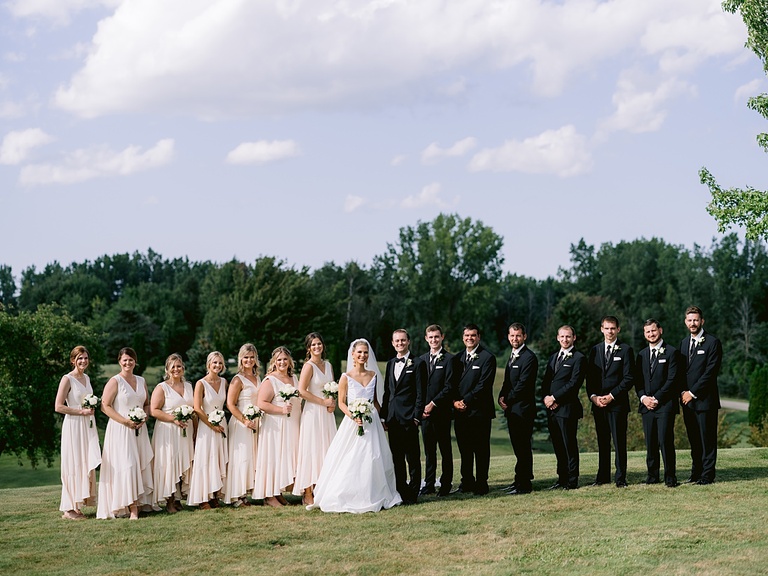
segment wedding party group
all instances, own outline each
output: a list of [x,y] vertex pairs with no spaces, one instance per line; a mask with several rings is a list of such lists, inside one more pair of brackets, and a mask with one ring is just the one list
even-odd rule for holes
[[[283,345],[273,350],[262,381],[257,349],[248,342],[238,350],[237,373],[229,383],[220,376],[226,365],[221,352],[210,352],[206,364],[207,374],[193,385],[185,379],[182,357],[173,353],[165,362],[165,378],[149,396],[145,380],[134,373],[138,357],[130,347],[118,352],[119,373],[108,380],[101,398],[94,396],[88,375],[89,352],[80,345],[71,351],[72,371],[61,379],[54,408],[62,414],[61,465],[63,519],[85,519],[82,506],[97,506],[96,518],[139,517],[139,512],[165,509],[171,515],[182,509],[181,500],[200,509],[249,506],[254,499],[274,508],[288,504],[284,493],[300,496],[308,511],[363,513],[416,503],[419,497],[433,493],[440,498],[456,493],[482,495],[489,493],[490,437],[496,410],[493,388],[498,360],[482,343],[479,326],[467,323],[462,330],[463,351],[453,355],[443,348],[444,330],[435,323],[424,330],[429,353],[414,356],[408,331],[399,328],[392,333],[393,356],[381,375],[373,348],[366,339],[353,340],[348,349],[346,371],[336,383],[321,334],[311,332],[305,339],[306,357],[298,377],[292,353]],[[626,487],[626,436],[631,390],[637,394],[647,444],[647,483],[658,483],[662,452],[665,485],[676,486],[673,420],[681,403],[691,446],[693,464],[690,481],[705,485],[714,481],[717,442],[718,374],[722,352],[719,340],[704,330],[701,310],[691,306],[684,317],[690,333],[677,349],[662,340],[662,326],[655,320],[646,321],[643,332],[648,345],[635,356],[630,346],[619,341],[619,320],[608,315],[600,322],[605,341],[593,347],[587,357],[574,348],[575,329],[563,325],[557,332],[558,351],[549,358],[540,389],[557,462],[557,481],[550,489],[577,489],[580,460],[575,432],[583,412],[578,393],[585,379],[598,436],[599,468],[594,485],[610,483],[612,442],[615,453],[615,486]],[[528,336],[522,323],[510,324],[507,337],[512,348],[497,403],[504,413],[516,461],[514,483],[504,489],[510,496],[531,493],[533,476],[532,438],[536,411],[537,356],[525,343]],[[109,419],[101,450],[93,416],[98,406]],[[453,490],[452,422],[460,458],[460,483]],[[337,405],[344,417],[337,430],[334,413]],[[146,424],[148,416],[155,419],[151,442]],[[423,479],[420,437],[424,444],[425,465]],[[100,466],[100,476],[97,488],[94,471]]]

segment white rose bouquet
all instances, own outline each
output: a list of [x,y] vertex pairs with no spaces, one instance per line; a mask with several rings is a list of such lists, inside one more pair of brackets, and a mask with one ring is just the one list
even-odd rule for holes
[[[369,400],[362,398],[358,398],[351,402],[348,406],[349,411],[353,419],[360,419],[365,422],[371,423],[374,410],[374,405]],[[358,426],[357,435],[360,436],[364,435],[364,429],[362,425]]]
[[[216,409],[210,413],[206,415],[210,424],[214,426],[220,426],[224,429],[226,422],[224,410]],[[227,438],[225,432],[222,432],[223,438]]]
[[[175,421],[186,423],[187,421],[191,420],[194,414],[194,408],[188,405],[181,405],[173,410],[172,412]],[[182,428],[182,436],[187,438],[186,428]]]
[[[93,410],[97,409],[101,402],[101,399],[93,394],[89,394],[84,396],[81,403],[81,408],[89,410]],[[91,416],[89,426],[91,429],[93,426],[93,419]]]
[[[147,419],[147,415],[145,411],[140,407],[135,407],[130,409],[127,416],[132,421],[136,423],[144,423]],[[141,429],[135,429],[135,435],[138,436]]]
[[[246,407],[242,413],[247,420],[252,421],[262,417],[263,413],[260,409],[251,404]],[[255,434],[256,430],[252,428],[252,433]]]
[[324,397],[328,398],[332,398],[337,401],[338,397],[338,382],[332,381],[325,384],[322,391]]
[[[299,391],[293,386],[289,384],[284,384],[280,386],[278,394],[284,402],[288,403],[291,399],[295,397],[299,397]],[[291,414],[289,413],[286,415],[290,418]]]

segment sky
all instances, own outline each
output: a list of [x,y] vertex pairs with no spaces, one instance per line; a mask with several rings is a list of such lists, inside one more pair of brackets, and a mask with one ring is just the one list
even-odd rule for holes
[[504,238],[504,271],[542,279],[569,265],[569,248],[582,238],[591,245],[655,237],[690,248],[710,245],[719,232],[706,210],[710,192],[699,182],[698,170],[705,165],[724,186],[768,188],[767,159],[754,140],[766,121],[746,107],[748,97],[768,90],[768,82],[756,56],[744,46],[746,31],[740,16],[723,13],[719,0],[455,0],[164,0],[0,0],[0,263],[11,266],[17,279],[26,267],[91,260],[102,255],[153,249],[164,257],[221,262],[271,256],[297,267],[354,261],[366,267],[398,240],[399,230],[450,212],[484,223]]

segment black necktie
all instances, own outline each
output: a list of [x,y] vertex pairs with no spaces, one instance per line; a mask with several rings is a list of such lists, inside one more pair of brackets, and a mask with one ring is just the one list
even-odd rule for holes
[[431,374],[434,369],[435,366],[437,361],[437,355],[433,354],[430,354],[429,373]]
[[398,363],[404,363],[405,361],[405,357],[399,357],[401,358],[396,358],[395,362]]
[[604,364],[606,371],[610,366],[611,358],[612,346],[608,345],[606,348]]
[[689,365],[694,355],[694,351],[696,346],[696,342],[694,338],[692,337],[690,341],[689,351],[688,358]]
[[657,366],[658,362],[658,356],[657,358],[658,349],[652,349],[651,353],[650,368],[650,373],[653,374]]
[[555,371],[556,371],[561,367],[564,360],[564,353],[560,352],[556,360],[555,367]]

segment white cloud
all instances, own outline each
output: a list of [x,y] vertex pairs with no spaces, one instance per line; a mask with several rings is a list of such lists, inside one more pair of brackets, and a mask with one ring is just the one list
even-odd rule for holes
[[763,84],[763,80],[758,78],[742,85],[737,88],[734,94],[734,101],[739,102],[746,102],[750,97],[755,96],[761,91],[761,87]]
[[473,137],[468,137],[456,142],[448,148],[442,148],[435,142],[431,143],[422,153],[421,157],[422,163],[427,164],[435,163],[440,159],[444,157],[456,157],[463,156],[477,145],[477,140]]
[[644,90],[639,87],[637,81],[626,72],[618,82],[616,91],[612,99],[615,110],[613,114],[602,122],[599,131],[599,135],[615,131],[624,131],[639,133],[656,131],[660,129],[666,117],[667,112],[664,106],[671,98],[683,93],[695,94],[695,90],[691,85],[673,78],[667,79],[650,89]]
[[261,140],[259,141],[242,143],[228,153],[226,161],[231,164],[262,164],[276,161],[296,156],[300,154],[299,146],[292,140],[275,140],[273,141]]
[[474,155],[469,164],[470,171],[520,172],[527,173],[550,173],[565,177],[572,176],[587,172],[592,168],[592,160],[586,138],[578,133],[573,125],[566,125],[557,130],[548,130],[537,136],[520,141],[516,140],[508,140],[500,147],[483,149]]
[[397,155],[391,159],[390,164],[392,166],[398,166],[402,164],[406,161],[407,157],[406,155]]
[[121,151],[116,152],[104,147],[77,150],[68,155],[61,164],[46,164],[28,165],[22,168],[19,179],[23,185],[58,184],[69,184],[87,181],[96,178],[114,176],[124,176],[165,165],[174,158],[174,140],[164,139],[157,142],[154,147],[142,152],[139,146],[130,146]]
[[445,201],[440,197],[441,185],[435,182],[423,187],[419,194],[406,197],[401,203],[401,207],[409,209],[420,208],[426,206],[432,206],[442,209],[454,207],[458,202],[458,196],[450,203]]
[[354,212],[363,206],[366,202],[365,198],[355,195],[347,195],[344,205],[343,209],[345,213],[350,213]]
[[21,163],[26,160],[30,152],[35,148],[50,143],[54,138],[38,128],[34,128],[25,130],[9,132],[3,139],[2,144],[0,144],[0,164],[11,165],[16,165]]
[[[333,0],[255,2],[168,0],[133,0],[119,4],[113,15],[100,21],[83,66],[55,94],[54,103],[60,107],[85,117],[139,111],[186,113],[206,118],[244,114],[260,114],[321,107],[386,106],[420,98],[425,94],[448,99],[463,98],[468,77],[518,67],[530,72],[530,88],[536,95],[560,95],[570,79],[604,68],[606,63],[650,58],[660,61],[689,58],[692,64],[706,57],[742,53],[743,24],[737,16],[722,14],[718,0],[584,0],[558,3],[547,0],[432,2],[407,2],[403,0],[375,0],[352,2]],[[66,0],[69,12],[82,4],[97,5],[96,0]],[[61,0],[34,0],[53,13]],[[18,12],[27,0],[12,2]],[[637,51],[642,39],[644,52]]]
[[25,105],[9,100],[7,100],[0,102],[0,118],[19,118],[25,115]]
[[14,16],[20,18],[45,18],[60,24],[68,23],[72,15],[83,10],[102,7],[107,8],[118,6],[122,0],[8,0],[5,4],[5,8]]

